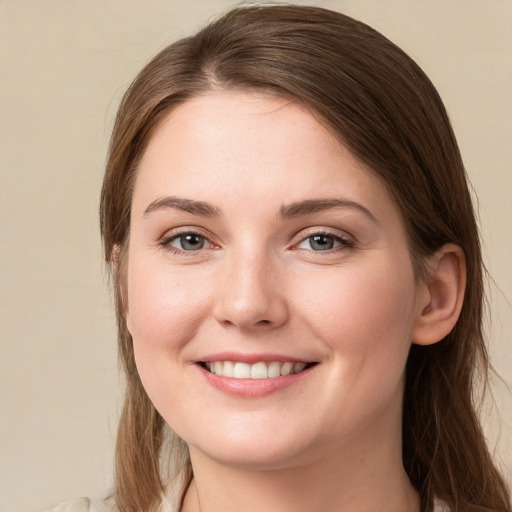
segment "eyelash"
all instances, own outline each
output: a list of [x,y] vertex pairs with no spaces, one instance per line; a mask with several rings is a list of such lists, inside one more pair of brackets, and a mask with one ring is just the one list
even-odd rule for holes
[[[312,250],[310,251],[321,253],[321,252],[329,254],[336,253],[348,249],[353,248],[355,244],[353,240],[347,237],[342,236],[328,231],[316,231],[312,232],[305,237],[301,239],[299,243],[295,244],[296,250]],[[313,249],[302,249],[297,246],[309,240],[311,245],[312,239],[315,237],[322,237],[332,239],[334,243],[340,244],[336,247],[323,250],[314,251]]]
[[215,247],[215,244],[209,240],[208,236],[202,232],[188,229],[165,237],[159,244],[160,246],[174,254],[179,255],[186,255],[191,256],[201,251],[202,247],[196,250],[187,250],[176,248],[171,245],[172,242],[179,239],[190,235],[195,236],[203,240],[211,245]]
[[[298,250],[302,250],[330,254],[339,252],[348,249],[353,248],[355,245],[354,241],[350,239],[328,231],[314,231],[304,237],[291,248]],[[201,239],[215,248],[215,244],[209,240],[208,236],[201,232],[193,230],[187,230],[182,232],[176,233],[166,237],[159,243],[160,246],[176,255],[187,255],[191,256],[201,251],[203,246],[196,250],[187,250],[177,248],[171,245],[171,243],[183,237],[190,236],[195,236]],[[334,244],[336,243],[340,244],[336,247],[323,250],[314,251],[313,249],[300,248],[299,245],[309,240],[311,245],[311,240],[315,237],[322,237],[332,239]]]

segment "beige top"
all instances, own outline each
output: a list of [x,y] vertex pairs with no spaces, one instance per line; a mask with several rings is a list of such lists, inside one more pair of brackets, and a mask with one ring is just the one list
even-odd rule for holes
[[[112,501],[103,499],[101,500],[92,500],[89,498],[83,497],[70,500],[48,511],[49,512],[119,512],[119,510]],[[449,512],[448,508],[444,503],[437,499],[434,508],[434,512]],[[160,512],[178,512],[177,508],[169,502],[163,504]]]

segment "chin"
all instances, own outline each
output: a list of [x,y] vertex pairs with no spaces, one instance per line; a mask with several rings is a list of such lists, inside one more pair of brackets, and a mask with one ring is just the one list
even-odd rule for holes
[[290,436],[285,434],[277,436],[268,433],[264,435],[244,436],[242,435],[237,437],[230,435],[211,436],[215,443],[188,443],[192,459],[196,452],[223,466],[254,471],[285,469],[299,463],[307,457],[308,449],[303,443],[291,443]]
[[209,458],[219,465],[236,469],[242,469],[248,471],[261,471],[282,470],[296,465],[297,454],[292,454],[286,450],[262,450],[258,451],[254,450],[244,451],[246,449],[241,447],[237,448],[231,448],[224,450],[219,449],[214,452],[207,452],[203,451],[202,455]]

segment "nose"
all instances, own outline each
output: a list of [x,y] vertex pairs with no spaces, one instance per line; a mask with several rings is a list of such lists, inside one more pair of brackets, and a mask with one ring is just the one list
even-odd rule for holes
[[252,255],[249,259],[240,255],[226,262],[222,272],[218,276],[218,293],[214,307],[214,318],[224,326],[234,326],[246,330],[269,330],[277,328],[287,322],[289,314],[285,291],[283,287],[277,263],[271,261],[270,257]]

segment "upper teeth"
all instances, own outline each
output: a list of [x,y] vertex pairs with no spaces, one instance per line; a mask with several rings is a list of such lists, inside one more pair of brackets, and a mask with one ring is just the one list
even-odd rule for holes
[[216,361],[214,362],[206,362],[205,365],[210,372],[220,376],[229,377],[240,379],[262,379],[278,377],[300,372],[305,369],[307,363],[277,362],[266,363],[264,362],[258,362],[253,365],[241,362],[223,361]]

